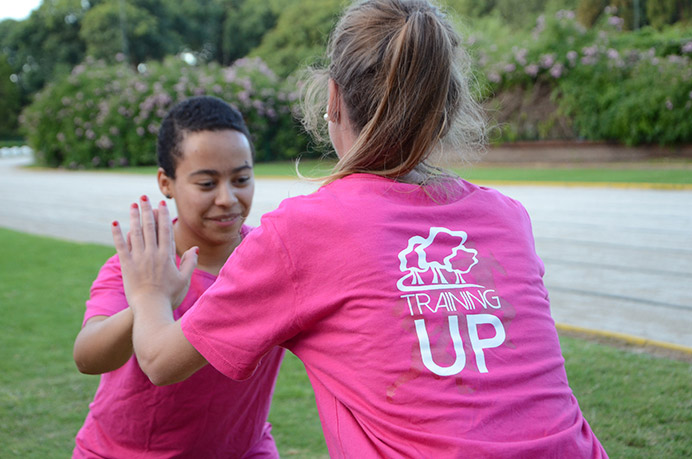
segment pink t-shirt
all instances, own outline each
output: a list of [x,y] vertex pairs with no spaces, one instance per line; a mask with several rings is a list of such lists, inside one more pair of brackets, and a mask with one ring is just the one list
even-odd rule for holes
[[[140,369],[134,356],[121,368],[103,375],[84,424],[77,436],[73,457],[154,458],[211,458],[248,457],[279,458],[267,421],[275,382],[283,356],[283,348],[268,349],[255,375],[246,381],[233,381],[208,365],[187,380],[173,385],[161,387],[154,386]],[[119,259],[116,254],[106,262],[92,286],[84,321],[99,315],[110,316],[128,307],[123,288]],[[185,314],[200,295],[214,283],[216,276],[200,270],[195,270],[187,297],[174,313],[176,319]],[[243,235],[249,231],[250,227],[243,227]]]
[[366,174],[355,174],[333,182],[311,195],[285,200],[278,210],[264,216],[261,224],[230,257],[216,282],[182,320],[183,333],[214,367],[233,379],[250,376],[264,353],[279,343],[295,353],[304,363],[313,386],[329,453],[333,457],[544,457],[595,458],[607,456],[584,418],[569,386],[542,276],[545,268],[536,253],[528,214],[519,203],[493,190],[458,180],[442,191],[428,190]]

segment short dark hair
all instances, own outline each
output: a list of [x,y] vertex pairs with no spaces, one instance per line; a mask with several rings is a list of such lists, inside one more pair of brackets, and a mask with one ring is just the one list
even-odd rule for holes
[[252,155],[254,160],[254,149],[249,131],[240,112],[221,99],[210,96],[200,96],[187,99],[175,105],[164,118],[158,133],[157,148],[157,155],[158,163],[169,178],[175,178],[175,171],[178,159],[182,156],[181,145],[185,132],[215,131],[226,130],[235,130],[245,135],[249,142]]

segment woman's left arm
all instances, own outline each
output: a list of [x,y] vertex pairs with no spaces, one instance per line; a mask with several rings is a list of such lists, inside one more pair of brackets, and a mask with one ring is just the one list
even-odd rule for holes
[[171,221],[164,201],[158,207],[158,225],[155,224],[155,217],[150,201],[144,196],[140,199],[141,215],[140,222],[140,207],[133,203],[130,209],[130,234],[127,242],[117,222],[112,225],[113,240],[120,260],[126,296],[134,315],[133,334],[133,346],[140,367],[155,385],[164,385],[182,381],[207,364],[203,356],[191,345],[182,332],[180,323],[174,320],[172,305],[181,302],[189,286],[191,276],[197,262],[197,248],[193,247],[183,254],[179,270],[175,263],[175,245]]

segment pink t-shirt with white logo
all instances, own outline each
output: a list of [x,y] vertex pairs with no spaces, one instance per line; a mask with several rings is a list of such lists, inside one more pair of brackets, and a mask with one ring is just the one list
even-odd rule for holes
[[[154,386],[140,368],[134,355],[119,369],[103,374],[95,396],[84,424],[77,436],[73,457],[154,458],[211,458],[248,457],[279,458],[271,433],[271,426],[266,422],[276,379],[283,356],[283,349],[275,348],[268,351],[253,377],[245,381],[234,381],[207,365],[186,381],[163,387]],[[104,264],[92,286],[84,321],[99,315],[110,316],[128,307],[123,287],[119,260],[116,254]],[[187,296],[174,315],[178,318],[187,312],[201,294],[214,283],[217,276],[195,269]],[[243,235],[247,234],[251,227],[243,227]]]
[[607,457],[583,416],[567,381],[564,364],[543,281],[544,266],[536,254],[529,217],[520,204],[496,191],[461,181],[449,183],[445,190],[428,190],[367,174],[355,174],[331,183],[312,195],[289,199],[262,220],[262,224],[236,250],[220,273],[219,279],[182,320],[183,333],[214,367],[234,379],[251,375],[263,353],[279,343],[302,359],[314,388],[325,437],[331,457]]

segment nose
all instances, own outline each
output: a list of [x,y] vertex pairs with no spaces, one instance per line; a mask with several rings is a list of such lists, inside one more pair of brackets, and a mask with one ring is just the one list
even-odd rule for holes
[[224,183],[219,186],[215,201],[215,204],[220,207],[230,207],[239,201],[238,200],[235,194],[235,187],[230,183]]

